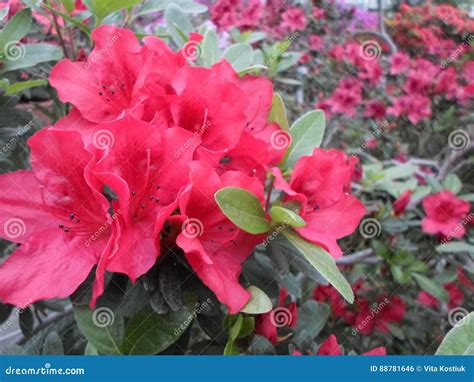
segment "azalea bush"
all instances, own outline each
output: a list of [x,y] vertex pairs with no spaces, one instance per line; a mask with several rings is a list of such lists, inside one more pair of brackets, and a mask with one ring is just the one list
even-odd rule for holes
[[227,0],[207,1],[13,0],[0,2],[1,146],[0,230],[2,257],[0,268],[0,335],[4,354],[137,354],[304,355],[472,354],[474,343],[473,292],[472,183],[473,77],[472,40],[473,20],[459,7],[427,3],[416,7],[405,4],[370,12],[332,1]]

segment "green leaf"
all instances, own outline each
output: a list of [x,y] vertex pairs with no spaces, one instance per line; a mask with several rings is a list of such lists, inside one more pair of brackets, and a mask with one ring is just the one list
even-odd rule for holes
[[87,5],[96,18],[96,24],[99,25],[102,20],[107,16],[112,13],[128,8],[132,7],[137,4],[141,3],[141,0],[88,0],[86,5]]
[[173,4],[167,6],[165,13],[165,17],[166,23],[168,30],[171,35],[174,42],[180,47],[187,41],[187,37],[192,31],[193,33],[194,28],[186,14],[181,10],[181,8]]
[[26,8],[18,12],[14,15],[0,33],[0,54],[3,54],[4,49],[9,42],[19,42],[30,31],[32,24],[32,14],[30,8]]
[[282,72],[290,68],[296,64],[300,59],[302,55],[303,54],[296,52],[285,52],[281,57],[278,62],[278,63],[276,71],[278,72]]
[[124,336],[124,322],[123,317],[117,316],[110,308],[100,307],[92,310],[85,306],[74,306],[74,313],[76,321],[82,333],[92,345],[96,348],[99,353],[109,355],[118,355],[122,354],[121,350],[121,346]]
[[461,320],[448,332],[434,355],[464,355],[470,348],[472,352],[472,348],[474,341],[474,312],[467,315]]
[[436,248],[437,251],[443,253],[452,253],[465,252],[474,253],[474,245],[471,245],[465,242],[459,241],[455,242],[451,242],[439,245]]
[[25,337],[29,338],[33,333],[34,323],[34,317],[32,312],[30,308],[26,308],[28,309],[21,310],[19,316],[19,323],[21,331]]
[[319,303],[314,300],[308,300],[298,309],[298,319],[296,329],[295,328],[296,335],[294,339],[295,343],[300,347],[304,346],[309,343],[319,334],[324,327],[331,313],[331,309],[327,304]]
[[84,351],[84,355],[88,355],[91,356],[95,355],[99,355],[97,350],[89,341],[86,346]]
[[354,299],[354,295],[351,286],[340,272],[333,258],[325,250],[310,243],[301,238],[298,234],[292,231],[286,231],[282,233],[294,247],[303,254],[310,264],[350,303],[353,303]]
[[27,81],[15,83],[7,86],[6,88],[5,86],[5,95],[7,96],[18,93],[31,88],[43,86],[48,84],[48,80],[30,80],[32,81]]
[[270,214],[272,218],[272,222],[298,228],[305,226],[306,222],[299,215],[293,211],[279,206],[273,206],[270,210]]
[[0,10],[0,21],[4,21],[2,20],[8,15],[9,11],[9,6],[6,7]]
[[224,327],[227,328],[230,342],[231,341],[236,341],[241,331],[242,326],[243,322],[243,317],[240,313],[236,315],[228,316],[224,322]]
[[253,50],[251,45],[247,44],[240,43],[229,46],[224,52],[222,56],[225,59],[230,63],[236,72],[241,72],[245,70],[252,65],[253,59]]
[[244,308],[242,308],[241,312],[251,314],[262,314],[271,311],[273,306],[271,301],[269,297],[262,290],[255,286],[251,286],[247,289],[251,294],[251,298]]
[[207,7],[194,1],[190,0],[150,0],[145,2],[136,15],[141,15],[165,10],[169,4],[173,4],[180,8],[183,12],[190,13],[202,13],[207,11]]
[[297,160],[301,157],[307,155],[311,155],[314,149],[315,148],[319,147],[322,142],[325,128],[325,116],[323,110],[315,110],[307,113],[301,117],[294,123],[290,129],[290,133],[292,137],[292,143],[289,149],[290,153],[288,159],[288,163],[289,167],[293,167]]
[[264,211],[258,198],[248,191],[244,189],[229,187],[219,190],[215,195],[215,200],[226,217],[243,230],[249,233],[256,234],[267,232],[270,230],[270,225],[267,219]]
[[442,301],[447,302],[449,298],[448,292],[441,286],[432,280],[418,273],[413,273],[412,275],[415,279],[421,288],[436,298]]
[[157,314],[151,307],[147,306],[131,319],[127,325],[125,332],[125,336],[126,340],[123,344],[122,349],[125,354],[134,355],[151,355],[159,353],[163,351],[179,339],[182,334],[192,322],[195,312],[189,308],[185,308],[177,312],[171,312],[165,315]]
[[230,341],[226,344],[223,355],[227,356],[230,355],[240,355],[240,352],[238,347],[236,343],[232,341]]
[[418,170],[418,166],[410,164],[402,164],[394,166],[393,166],[386,169],[382,172],[383,176],[382,181],[392,180],[404,178],[412,176]]
[[43,344],[42,355],[64,355],[64,347],[60,337],[59,336],[57,332],[53,331],[48,334],[44,340]]
[[73,0],[62,0],[62,3],[66,11],[69,13],[73,12],[75,8],[75,1]]
[[202,60],[205,66],[209,67],[216,63],[221,58],[221,52],[219,48],[217,35],[215,31],[209,28],[205,34],[202,43]]
[[445,179],[442,184],[444,188],[449,190],[456,194],[457,194],[461,191],[462,187],[462,185],[461,181],[457,175],[453,174],[449,174]]
[[274,93],[272,100],[272,104],[268,119],[270,123],[275,122],[283,129],[288,131],[289,127],[285,106],[281,96],[277,93]]
[[41,43],[37,44],[27,44],[18,46],[18,51],[21,55],[17,57],[17,59],[6,60],[3,62],[3,66],[0,73],[8,72],[14,70],[23,69],[34,66],[40,63],[51,61],[58,61],[63,57],[63,53],[60,47],[50,44]]
[[252,334],[255,328],[255,321],[254,317],[244,317],[242,321],[242,324],[240,332],[238,336],[238,339],[244,338]]

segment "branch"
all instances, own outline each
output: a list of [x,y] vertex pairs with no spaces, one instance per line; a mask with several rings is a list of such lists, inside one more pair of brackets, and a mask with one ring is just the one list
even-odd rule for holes
[[449,173],[451,169],[455,166],[458,161],[467,154],[472,151],[474,151],[474,143],[470,142],[465,149],[456,151],[452,151],[448,158],[446,160],[441,167],[436,178],[440,182],[444,180]]

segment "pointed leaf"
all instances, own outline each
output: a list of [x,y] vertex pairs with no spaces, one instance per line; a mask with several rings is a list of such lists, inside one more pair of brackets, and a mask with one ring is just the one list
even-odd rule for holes
[[288,159],[288,166],[293,167],[297,160],[302,156],[311,155],[314,149],[321,145],[325,129],[325,116],[323,110],[315,110],[307,113],[301,117],[294,123],[290,129],[290,133],[292,137],[292,143],[290,147],[290,153]]
[[354,299],[354,295],[351,286],[340,272],[333,258],[325,250],[306,241],[295,232],[285,231],[283,234],[298,251],[300,251],[311,264],[349,303],[353,303]]
[[241,312],[251,314],[261,314],[266,313],[272,310],[273,306],[271,301],[269,297],[262,290],[255,286],[250,286],[247,290],[252,294],[251,298],[245,307],[241,309]]
[[241,229],[249,233],[256,234],[264,233],[269,231],[270,226],[260,202],[253,194],[246,190],[238,188],[229,187],[219,190],[215,195],[215,200],[226,217]]

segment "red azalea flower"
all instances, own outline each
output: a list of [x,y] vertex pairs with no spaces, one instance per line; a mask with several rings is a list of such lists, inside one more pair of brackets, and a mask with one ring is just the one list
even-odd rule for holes
[[287,298],[289,295],[285,289],[280,289],[278,307],[267,313],[259,315],[257,318],[256,324],[255,333],[265,337],[274,344],[278,342],[277,329],[284,327],[295,327],[298,319],[298,311],[296,302],[292,302],[286,303]]
[[450,191],[445,190],[429,196],[425,197],[423,201],[423,205],[426,215],[422,222],[422,230],[428,234],[437,235],[453,238],[461,238],[465,233],[465,228],[462,220],[470,210],[470,206],[469,202],[462,200]]
[[[71,295],[86,278],[94,266],[103,260],[118,254],[115,245],[118,235],[116,218],[108,213],[109,203],[101,193],[102,187],[91,175],[91,166],[94,160],[92,154],[85,150],[79,133],[43,129],[30,139],[32,170],[19,171],[1,176],[2,184],[0,211],[0,225],[2,238],[22,244],[0,267],[0,301],[20,306],[25,306],[42,299],[61,298]],[[103,270],[97,270],[96,283],[103,284]],[[135,254],[127,254],[129,260]],[[94,299],[99,295],[94,292]]]
[[416,124],[423,119],[431,116],[431,102],[429,98],[418,94],[414,94],[416,95],[411,95],[396,97],[393,98],[393,105],[388,108],[387,112],[394,115],[398,117],[405,115],[407,116],[411,123]]
[[180,215],[172,217],[170,221],[181,224],[183,229],[177,238],[177,245],[185,251],[185,256],[191,266],[204,283],[211,289],[222,303],[228,306],[230,314],[236,314],[247,304],[251,294],[239,284],[239,279],[242,264],[252,252],[256,244],[264,240],[264,235],[251,235],[241,230],[228,220],[217,205],[214,199],[214,194],[223,187],[237,187],[246,189],[251,192],[263,202],[264,198],[262,184],[254,177],[249,177],[239,172],[229,171],[219,177],[212,168],[201,162],[194,162],[191,166],[190,183],[186,190],[181,194],[179,201]]
[[[343,355],[342,351],[335,335],[333,333],[321,344],[317,352],[317,355],[334,356],[338,356]],[[386,355],[386,349],[383,347],[378,347],[362,354],[367,356],[382,355]]]
[[334,91],[332,95],[327,102],[331,107],[331,111],[334,113],[340,113],[352,117],[356,114],[357,107],[359,106],[362,101],[362,89],[360,84],[358,81],[351,78],[347,78],[341,80],[338,86]]
[[294,7],[289,9],[282,14],[282,19],[281,26],[287,29],[292,32],[305,29],[307,21],[304,11],[302,9]]
[[372,118],[376,120],[380,120],[384,118],[386,113],[386,108],[384,103],[380,101],[373,100],[366,103],[365,106],[364,116],[368,118]]
[[347,303],[336,289],[330,285],[318,285],[313,291],[313,297],[316,301],[321,302],[328,302],[332,310],[332,314],[336,317],[345,317],[348,305]]
[[413,193],[411,189],[404,191],[395,201],[394,200],[393,207],[395,215],[400,215],[404,213],[407,207],[411,200],[411,198]]
[[152,267],[160,253],[159,234],[166,220],[177,207],[179,193],[188,183],[188,164],[191,160],[194,149],[199,143],[192,133],[182,129],[174,128],[160,131],[148,123],[130,118],[126,118],[111,124],[98,125],[95,130],[92,143],[99,152],[97,156],[101,158],[93,169],[94,175],[104,184],[108,185],[117,196],[121,213],[119,219],[121,231],[118,244],[121,254],[105,260],[98,267],[106,267],[111,271],[127,274],[133,282]]
[[325,44],[323,39],[320,36],[316,35],[312,35],[310,36],[309,37],[309,48],[314,51],[318,51],[322,49],[324,49]]
[[286,201],[295,200],[301,204],[299,213],[306,222],[306,226],[297,229],[301,236],[312,242],[325,248],[335,258],[342,256],[342,251],[338,245],[336,240],[351,234],[358,225],[365,212],[364,205],[355,197],[349,194],[352,175],[357,161],[355,157],[348,158],[343,152],[336,150],[329,150],[315,149],[312,156],[302,157],[296,164],[289,184],[283,179],[281,171],[277,168],[272,169],[275,177],[275,187],[287,193]]
[[405,72],[408,68],[410,64],[410,57],[406,54],[402,52],[398,52],[391,56],[390,63],[390,74],[395,75],[397,75]]
[[406,309],[406,304],[399,296],[394,296],[390,298],[384,297],[380,298],[374,308],[372,308],[368,301],[364,299],[359,299],[358,304],[361,310],[356,314],[354,324],[356,330],[363,334],[368,334],[377,329],[387,333],[389,330],[389,324],[393,322],[399,322],[403,320]]

